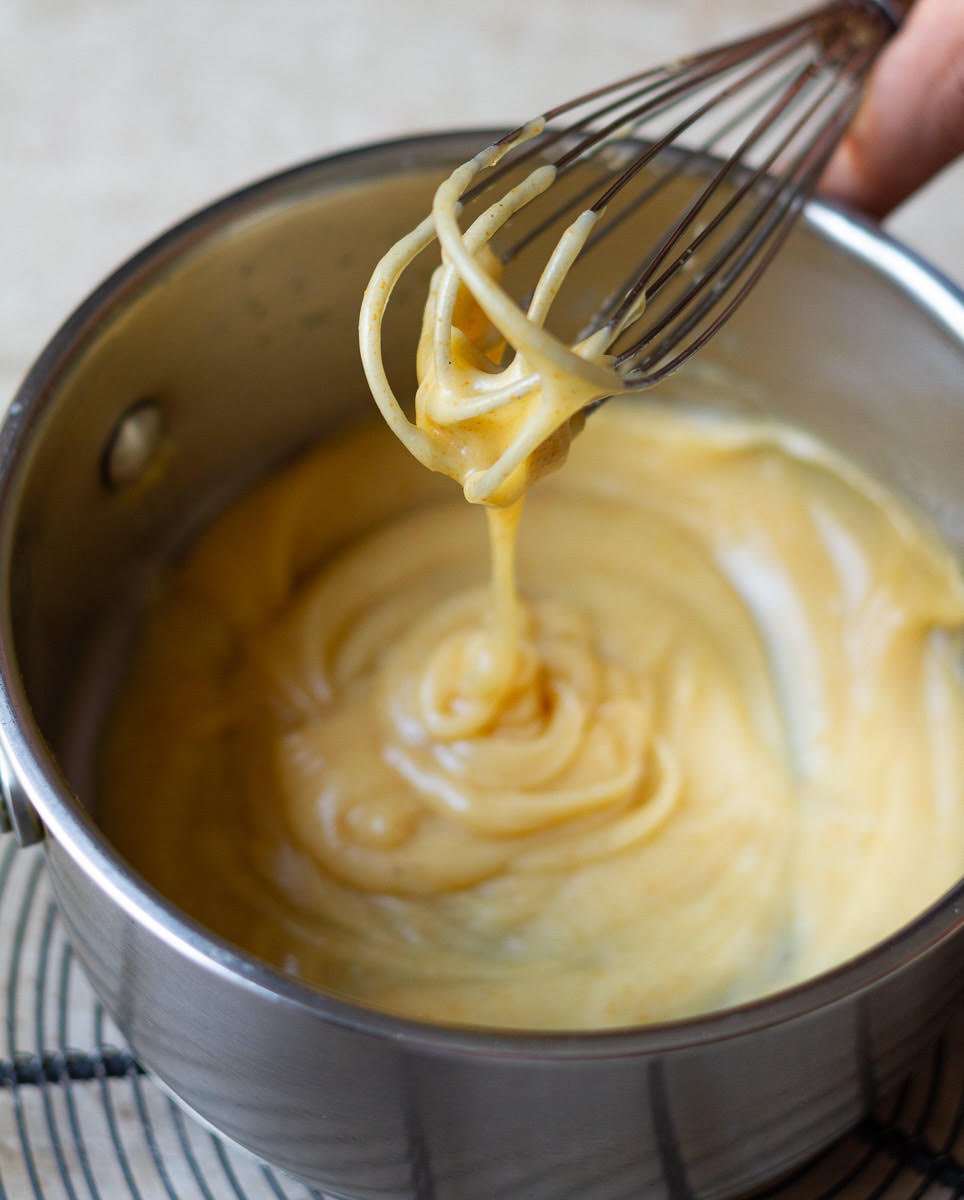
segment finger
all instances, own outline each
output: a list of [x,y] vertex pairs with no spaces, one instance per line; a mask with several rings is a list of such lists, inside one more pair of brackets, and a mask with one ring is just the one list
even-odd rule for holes
[[918,0],[905,26],[886,51],[875,70],[867,94],[853,126],[837,152],[821,182],[821,191],[880,218],[964,151],[964,0]]

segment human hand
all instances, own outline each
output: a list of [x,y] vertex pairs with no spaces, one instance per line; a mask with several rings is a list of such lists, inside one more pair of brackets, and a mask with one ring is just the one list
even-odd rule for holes
[[821,181],[821,191],[880,219],[964,151],[964,0],[917,0],[904,25],[877,64],[858,115]]

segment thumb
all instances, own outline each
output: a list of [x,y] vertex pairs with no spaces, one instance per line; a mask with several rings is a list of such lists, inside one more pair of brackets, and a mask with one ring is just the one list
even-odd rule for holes
[[838,149],[821,182],[821,190],[880,219],[964,151],[964,0],[918,0],[900,33],[886,49],[873,74],[868,91],[852,127]]

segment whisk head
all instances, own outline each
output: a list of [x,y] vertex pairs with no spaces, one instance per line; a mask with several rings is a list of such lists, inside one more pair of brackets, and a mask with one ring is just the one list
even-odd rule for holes
[[[539,239],[558,231],[582,209],[601,215],[580,254],[581,265],[628,221],[639,234],[639,255],[611,285],[580,336],[608,328],[617,334],[609,348],[627,388],[648,387],[672,372],[713,336],[743,301],[775,255],[810,195],[855,112],[867,75],[900,21],[900,9],[874,0],[837,0],[763,32],[618,81],[547,111],[543,130],[520,145],[521,128],[502,140],[514,148],[464,195],[464,203],[490,198],[495,187],[508,185],[525,162],[548,161],[556,167],[553,190],[575,169],[595,166],[602,172],[556,206],[545,196],[514,215],[501,231],[510,240],[496,251],[506,265]],[[673,189],[687,199],[654,239],[650,214],[659,219],[660,199]],[[720,159],[705,173],[706,154]]]
[[[779,250],[854,114],[868,73],[898,24],[907,0],[835,0],[757,34],[631,76],[559,105],[479,154],[438,189],[431,217],[382,260],[363,307],[362,342],[368,377],[382,410],[418,456],[429,457],[417,434],[406,435],[373,344],[387,297],[404,268],[437,237],[448,274],[432,298],[437,392],[453,396],[442,418],[449,423],[486,416],[562,371],[581,378],[581,388],[549,403],[555,415],[530,413],[512,459],[518,464],[550,427],[612,394],[649,387],[669,375],[709,340],[736,311]],[[500,377],[490,378],[484,360],[472,379],[452,360],[459,286],[465,286],[505,341]],[[565,305],[555,304],[561,290],[568,290]]]

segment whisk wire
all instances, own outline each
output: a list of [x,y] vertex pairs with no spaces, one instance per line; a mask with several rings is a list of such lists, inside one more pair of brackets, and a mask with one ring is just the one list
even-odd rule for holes
[[758,167],[747,174],[743,182],[714,216],[653,283],[653,277],[670,252],[716,197],[725,181],[739,171],[746,156],[774,126],[777,119],[786,114],[819,78],[819,64],[807,63],[743,139],[732,156],[721,164],[669,233],[661,240],[635,279],[631,275],[614,294],[623,297],[607,320],[617,326],[644,290],[650,303],[756,187],[762,184],[781,156],[820,109],[838,85],[838,80],[832,76],[825,80],[816,97],[770,151]]
[[[639,195],[633,198],[632,203],[599,224],[583,248],[583,257],[587,256],[610,232],[663,190],[676,178],[686,170],[688,165],[684,159],[680,159],[673,168],[662,170],[655,180]],[[510,262],[535,241],[572,212],[581,210],[585,202],[596,194],[599,186],[597,178],[592,180],[562,205],[525,233],[498,255],[504,264]],[[764,103],[775,96],[784,86],[784,80],[780,79],[768,88],[762,97],[752,97],[748,106],[732,115],[700,144],[696,151],[697,155],[708,155],[730,133],[737,128]],[[664,109],[655,110],[650,115],[656,118],[678,102],[676,98],[667,102]],[[560,137],[570,134],[570,129],[557,131]],[[596,152],[602,152],[606,147],[602,147]]]
[[[684,132],[701,118],[763,74],[771,64],[769,60],[761,67],[711,99],[656,142],[648,145],[628,166],[606,195],[599,197],[589,206],[593,211],[602,212],[633,178]],[[498,255],[504,264],[510,261],[569,214],[578,210],[598,189],[598,180],[591,181]],[[587,255],[609,232],[662,190],[686,168],[682,161],[674,171],[664,171],[632,204],[613,216],[596,231],[584,247],[583,256]],[[708,154],[729,134],[786,85],[785,80],[779,80],[760,96],[752,96],[748,106],[728,118],[719,129],[709,135],[696,153]],[[613,122],[592,139],[581,142],[572,153],[555,162],[556,170],[566,170],[579,157],[581,161],[612,144],[611,138],[622,122]],[[641,123],[660,116],[679,103],[680,95],[674,92],[670,97],[662,97],[659,106],[648,105],[629,114],[633,119],[622,132],[624,137],[631,137]],[[477,187],[465,197],[467,201],[481,192]],[[557,131],[559,137],[572,133],[571,128]],[[524,155],[527,159],[539,151],[538,147]],[[701,80],[692,90],[703,87],[707,80]]]
[[822,100],[817,101],[782,140],[761,166],[754,171],[710,222],[649,288],[653,276],[683,236],[704,212],[727,178],[733,174],[737,165],[771,127],[775,119],[791,107],[816,74],[816,68],[810,63],[795,78],[743,139],[733,156],[718,167],[706,185],[686,209],[676,224],[659,243],[634,281],[627,281],[617,292],[623,297],[607,321],[616,326],[645,290],[649,302],[730,214],[755,184],[759,182]]
[[[661,84],[670,84],[667,90],[645,104],[623,112],[622,117],[569,151],[554,164],[563,170],[591,150],[600,141],[625,125],[628,133],[640,123],[660,114],[667,106],[678,102],[699,88],[719,78],[722,73],[745,64],[751,56],[798,34],[801,38],[791,44],[795,47],[805,42],[812,33],[815,19],[828,20],[826,6],[749,37],[741,39],[640,72],[582,94],[543,113],[541,119],[547,126],[541,134],[512,150],[465,194],[463,202],[469,204],[526,162],[544,154],[546,149],[599,120],[655,91]],[[570,123],[548,128],[549,122],[574,112],[597,100],[611,97],[602,107],[590,110]],[[498,140],[497,146],[511,146],[526,130],[521,125]],[[847,7],[851,0],[828,6],[832,10]]]
[[[445,202],[454,205],[446,219],[446,254],[459,260],[481,290],[491,284],[487,312],[499,311],[506,343],[502,368],[507,369],[513,342],[503,325],[527,337],[524,310],[539,333],[540,354],[573,355],[600,366],[594,379],[618,380],[626,391],[657,384],[706,344],[742,304],[781,248],[852,118],[869,71],[898,24],[888,0],[832,0],[774,27],[592,90],[546,111],[540,119],[510,133],[451,178]],[[635,262],[633,269],[600,290],[598,274],[589,292],[602,291],[577,340],[542,328],[570,270],[611,241],[617,232],[629,248],[609,256],[610,263]],[[556,242],[538,285],[519,303],[482,274],[474,258],[484,244],[507,266],[532,248],[545,238]],[[469,410],[505,403],[535,385],[531,364],[522,364],[524,379],[490,380],[483,397],[466,398]],[[407,260],[431,239],[431,222],[393,264],[385,279],[390,287]],[[438,362],[447,367],[447,320],[436,331]],[[486,208],[461,230],[460,214],[479,199]],[[646,224],[648,245],[641,255],[630,242],[635,229]],[[445,314],[455,310],[455,276],[447,283]],[[557,190],[557,183],[579,167],[588,173]],[[686,198],[673,214],[674,187]]]
[[[634,363],[626,375],[627,383],[643,379],[649,387],[667,377],[707,343],[743,302],[769,265],[792,230],[794,217],[802,210],[809,192],[819,179],[856,107],[859,98],[854,94],[829,118],[816,140],[797,155],[785,180],[772,190],[754,216],[734,239],[723,248],[705,270],[696,284],[641,338],[616,358],[619,364]],[[752,264],[753,269],[729,300],[726,306],[694,340],[665,361],[661,361],[722,302],[731,288]],[[686,311],[691,303],[692,308],[682,322],[673,328],[667,338],[642,357],[641,353],[671,321]],[[719,282],[708,289],[741,245],[746,247]],[[706,293],[700,303],[692,304],[700,292]],[[762,221],[763,227],[753,237],[753,232]]]
[[[657,178],[639,195],[634,197],[632,201],[599,225],[585,245],[584,254],[590,253],[594,247],[639,210],[645,202],[657,195],[682,174],[691,169],[691,165],[687,157],[678,156],[676,163],[670,167],[662,166]],[[740,108],[713,131],[695,148],[694,153],[698,159],[711,155],[724,139],[736,130],[765,104],[782,92],[796,72],[795,69],[781,77],[759,96],[752,96],[747,104]]]

